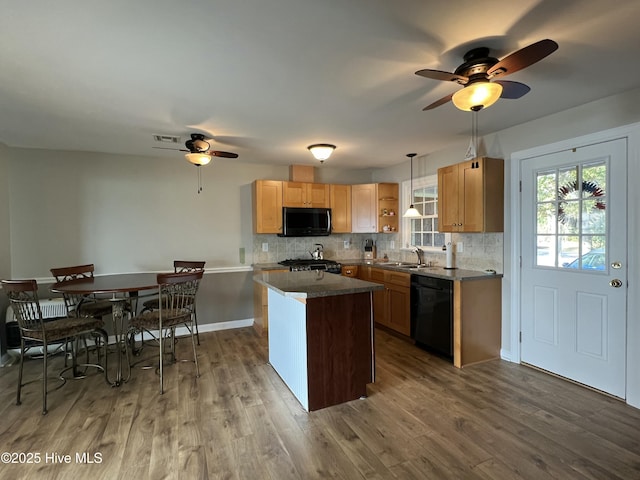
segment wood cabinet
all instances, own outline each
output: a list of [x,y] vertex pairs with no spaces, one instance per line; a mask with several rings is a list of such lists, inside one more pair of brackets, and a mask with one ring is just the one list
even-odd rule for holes
[[256,180],[253,184],[253,227],[254,233],[282,233],[282,208],[283,190],[282,181],[268,180]]
[[496,277],[479,280],[454,281],[453,310],[453,333],[454,365],[458,368],[494,359],[500,358],[501,338],[501,311],[502,307],[501,294],[501,278]]
[[358,265],[342,265],[341,270],[341,275],[344,276],[352,278],[358,278],[359,274],[359,270]]
[[332,210],[332,233],[350,233],[352,225],[352,203],[351,199],[352,195],[351,189],[351,185],[332,184],[330,187],[330,207]]
[[376,268],[370,268],[368,281],[378,283],[382,283],[385,287],[383,291],[377,291],[373,292],[373,303],[374,321],[379,324],[391,329],[406,336],[410,336],[410,274]]
[[330,204],[330,184],[328,184],[282,181],[283,188],[282,195],[282,205],[287,207],[318,208],[329,208]]
[[[261,284],[254,282],[253,289],[254,289],[253,296],[254,318],[253,328],[259,336],[267,334],[268,328],[268,288]],[[275,269],[273,270],[269,270],[269,273],[289,272],[289,269]],[[263,270],[254,270],[255,273],[259,273]]]
[[387,233],[396,233],[399,229],[398,217],[399,201],[399,185],[396,183],[379,183],[377,186],[377,198],[378,232]]
[[504,204],[504,161],[499,159],[483,157],[438,169],[438,223],[440,232],[503,232]]
[[[380,183],[376,184],[368,184],[352,185],[352,232],[357,233],[392,233],[398,231],[398,214],[399,202],[398,197],[399,187],[397,183]],[[383,228],[388,225],[388,229]],[[390,215],[392,211],[394,215]]]
[[352,185],[352,232],[357,233],[375,233],[377,229],[376,186],[375,184],[361,184],[357,185]]

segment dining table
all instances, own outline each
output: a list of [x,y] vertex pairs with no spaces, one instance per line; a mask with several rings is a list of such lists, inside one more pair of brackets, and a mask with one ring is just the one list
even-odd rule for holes
[[118,387],[129,380],[131,373],[131,367],[128,350],[125,323],[128,314],[127,305],[133,305],[134,315],[137,301],[140,297],[158,293],[157,273],[127,273],[125,274],[115,274],[97,275],[93,277],[77,279],[53,284],[50,289],[53,293],[80,295],[85,296],[89,299],[97,298],[102,299],[109,299],[112,303],[112,317],[117,361],[115,375],[115,379],[111,380],[105,363],[105,380],[114,387]]

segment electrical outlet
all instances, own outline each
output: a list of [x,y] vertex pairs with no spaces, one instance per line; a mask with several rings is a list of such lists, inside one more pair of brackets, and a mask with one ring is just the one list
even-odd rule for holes
[[350,242],[349,240],[345,240],[344,243],[344,249],[350,249]]
[[456,245],[456,252],[458,253],[462,253],[464,251],[464,247],[462,242],[458,242]]
[[267,252],[269,251],[269,247],[268,243],[264,242],[266,243],[262,243],[262,250],[263,252]]
[[396,241],[392,240],[390,242],[390,249],[395,249],[395,242]]

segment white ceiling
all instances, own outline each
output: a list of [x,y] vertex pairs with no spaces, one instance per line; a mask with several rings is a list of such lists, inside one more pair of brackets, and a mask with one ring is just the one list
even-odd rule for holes
[[639,86],[640,4],[637,0],[309,0],[99,0],[18,1],[2,0],[0,23],[0,141],[8,146],[183,158],[181,153],[154,149],[152,134],[181,135],[183,143],[193,131],[213,136],[215,149],[237,152],[243,162],[283,164],[316,164],[305,147],[313,142],[334,143],[339,147],[327,163],[348,168],[377,168],[403,162],[408,151],[423,155],[470,136],[471,114],[456,110],[451,103],[423,113],[422,107],[462,87],[417,76],[413,72],[426,68],[454,71],[469,48],[487,46],[498,59],[546,37],[557,41],[559,50],[536,64],[506,78],[529,85],[532,92],[517,100],[503,100],[479,114],[480,136]]

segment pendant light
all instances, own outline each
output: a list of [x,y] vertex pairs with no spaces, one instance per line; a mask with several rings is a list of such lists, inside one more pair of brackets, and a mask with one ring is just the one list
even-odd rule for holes
[[[414,206],[412,202],[409,207],[402,217],[407,218],[419,218],[422,216],[418,210]],[[413,197],[413,186],[412,182],[413,178],[413,158],[418,154],[414,153],[410,153],[405,156],[410,158],[411,171],[410,176],[410,193],[412,199]]]

